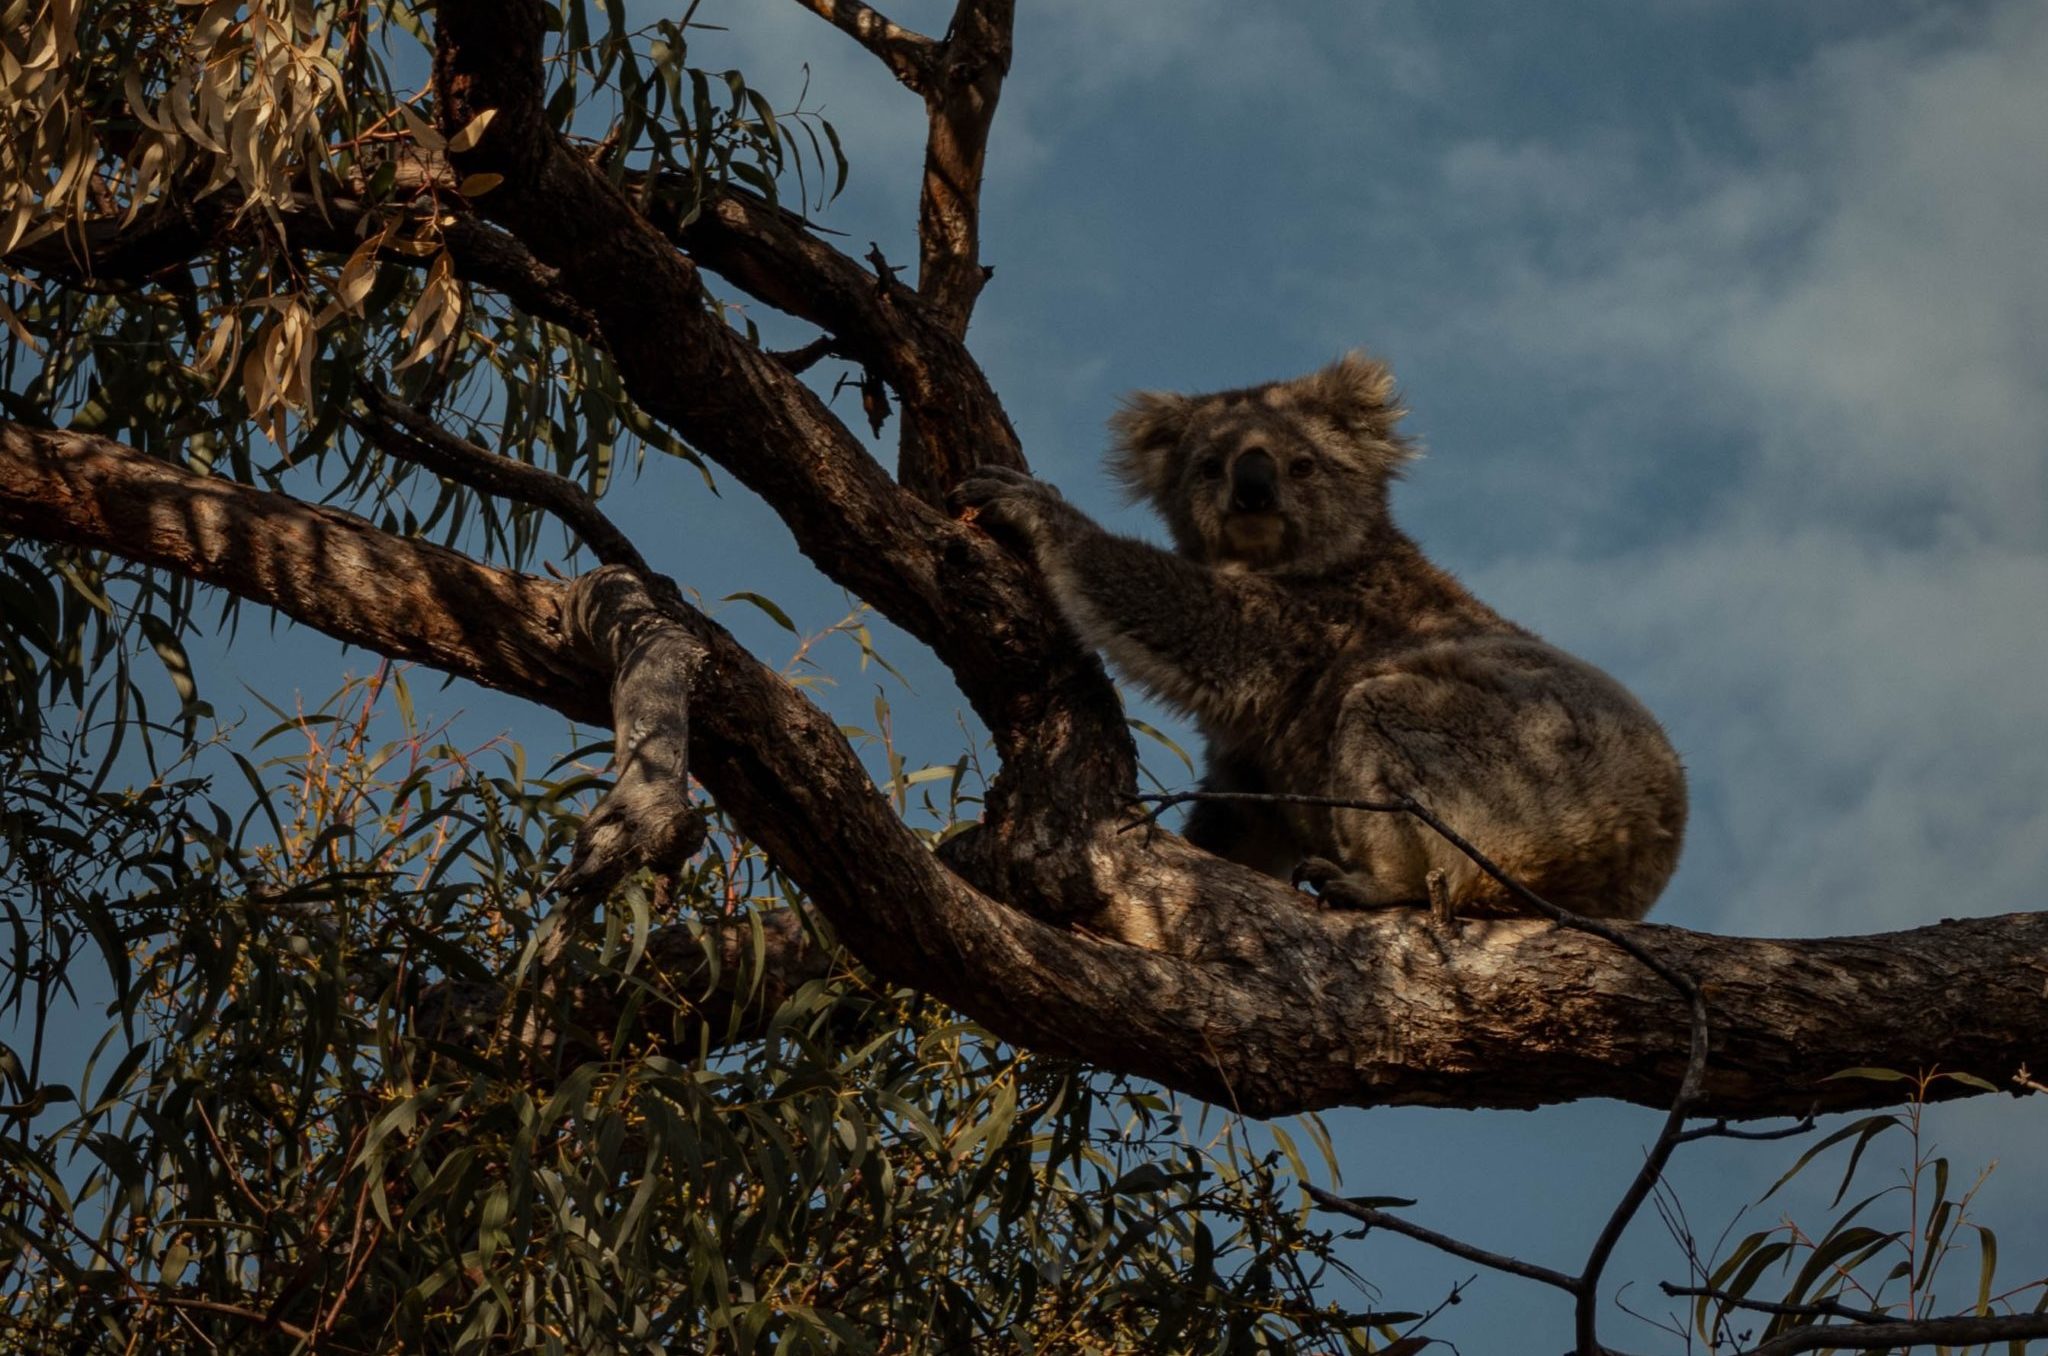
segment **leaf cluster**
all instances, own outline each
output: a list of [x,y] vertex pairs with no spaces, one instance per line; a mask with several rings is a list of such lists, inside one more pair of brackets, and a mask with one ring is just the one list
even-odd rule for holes
[[[4,777],[8,927],[4,998],[17,1023],[0,1060],[7,1104],[0,1145],[15,1182],[0,1214],[0,1349],[427,1351],[1371,1350],[1384,1316],[1342,1312],[1315,1295],[1344,1272],[1292,1193],[1304,1165],[1289,1138],[1263,1148],[1229,1117],[1207,1134],[1151,1089],[1004,1046],[918,993],[880,988],[843,958],[737,1045],[691,1016],[694,990],[644,965],[646,931],[663,922],[703,942],[697,984],[757,985],[758,946],[724,974],[711,931],[793,902],[754,848],[722,831],[707,856],[673,881],[633,880],[596,921],[574,926],[535,897],[566,849],[593,779],[573,761],[532,776],[514,745],[462,750],[416,720],[403,674],[382,672],[314,711],[280,711],[249,757],[207,748],[118,793],[90,784],[104,766],[85,735],[14,746]],[[675,1013],[669,1039],[562,1062],[529,1037],[565,972]],[[458,1039],[415,1020],[452,986],[501,996],[479,1036]],[[103,1006],[112,1019],[76,1072],[56,1072],[75,1033]]]
[[[1988,1166],[1965,1185],[1952,1181],[1950,1160],[1929,1141],[1923,1124],[1930,1090],[1945,1081],[1994,1090],[1974,1075],[1933,1070],[1914,1076],[1880,1068],[1857,1068],[1836,1076],[1914,1085],[1906,1109],[1856,1118],[1815,1141],[1760,1198],[1767,1202],[1832,1151],[1847,1145],[1848,1153],[1828,1206],[1833,1215],[1817,1233],[1787,1216],[1771,1227],[1749,1232],[1715,1263],[1704,1263],[1682,1234],[1702,1291],[1692,1305],[1691,1328],[1709,1351],[1744,1349],[1820,1321],[1845,1319],[1871,1325],[1951,1314],[2048,1313],[2048,1280],[2036,1279],[2014,1286],[1998,1283],[1998,1236],[1972,1214],[1992,1169]],[[1890,1173],[1893,1179],[1843,1205],[1868,1164],[1865,1153],[1875,1144],[1904,1137],[1904,1162]],[[1969,1272],[1960,1306],[1949,1289],[1962,1269]],[[2026,1342],[1998,1345],[2018,1356]]]

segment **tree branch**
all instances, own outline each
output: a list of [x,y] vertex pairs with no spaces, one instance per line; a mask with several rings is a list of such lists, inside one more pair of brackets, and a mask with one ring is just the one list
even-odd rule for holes
[[492,569],[446,548],[384,534],[356,515],[189,471],[94,435],[0,423],[0,530],[110,552],[227,590],[343,640],[393,658],[414,661],[549,705],[580,721],[605,720],[604,677],[566,642],[562,621],[563,587],[549,581]]
[[1856,1323],[1890,1323],[1904,1321],[1894,1316],[1872,1310],[1854,1308],[1830,1299],[1822,1299],[1799,1303],[1781,1303],[1750,1299],[1714,1287],[1681,1285],[1670,1282],[1659,1282],[1659,1288],[1669,1297],[1708,1298],[1728,1306],[1770,1315],[1809,1318],[1844,1318]]
[[1378,1208],[1366,1205],[1306,1183],[1303,1190],[1323,1208],[1358,1220],[1368,1229],[1379,1228],[1413,1239],[1452,1256],[1507,1274],[1538,1282],[1574,1295],[1579,1294],[1580,1284],[1577,1278],[1503,1254],[1481,1249]]
[[940,47],[931,38],[896,24],[860,0],[798,0],[799,4],[831,22],[883,61],[900,82],[914,91],[922,93],[930,83],[935,55]]
[[581,825],[570,864],[549,890],[601,900],[622,877],[644,866],[666,874],[679,868],[705,841],[705,817],[690,803],[688,762],[689,708],[695,676],[704,664],[706,646],[672,619],[672,614],[689,611],[672,584],[620,566],[607,566],[574,582],[566,610],[572,641],[591,652],[612,676],[610,701],[615,731],[614,783]]
[[764,303],[820,326],[840,341],[846,355],[880,373],[900,397],[903,427],[897,480],[934,506],[967,469],[980,465],[1025,466],[1021,445],[997,395],[958,334],[914,290],[876,274],[812,234],[800,218],[739,187],[729,185],[688,224],[674,212],[657,206],[652,219],[701,263]]
[[1733,1308],[1780,1318],[1807,1319],[1840,1318],[1848,1321],[1837,1324],[1807,1323],[1744,1351],[1740,1356],[1781,1356],[1813,1350],[1908,1350],[1929,1344],[1977,1345],[2048,1337],[2048,1314],[1966,1314],[1927,1319],[1916,1319],[1848,1306],[1829,1298],[1787,1304],[1752,1299],[1713,1288],[1660,1282],[1660,1289],[1671,1297],[1703,1297]]
[[1800,1327],[1748,1349],[1738,1356],[1791,1356],[1795,1353],[1828,1350],[1904,1351],[1938,1344],[1968,1346],[2048,1337],[2048,1314],[1960,1316],[1865,1325],[1831,1324]]
[[[131,291],[192,265],[209,251],[248,241],[250,219],[240,214],[241,197],[229,188],[196,201],[173,196],[160,201],[131,221],[123,213],[85,219],[58,233],[41,236],[7,254],[4,261],[67,286],[95,292]],[[467,213],[455,212],[441,230],[456,271],[464,280],[500,293],[527,312],[587,338],[597,338],[596,317],[557,285],[557,275],[514,238]],[[342,185],[333,185],[317,206],[309,193],[273,207],[296,247],[347,255],[361,243],[370,206]],[[452,191],[456,182],[438,157],[418,156],[404,160],[415,187],[435,183]],[[423,268],[431,259],[390,249],[379,254],[382,262]]]
[[[978,297],[991,272],[979,258],[980,193],[985,169],[988,136],[1013,51],[1014,0],[959,0],[943,43],[898,28],[858,0],[798,0],[854,36],[889,63],[901,81],[924,97],[928,131],[919,207],[919,268],[917,294],[925,315],[941,334],[957,343],[965,334]],[[948,437],[906,408],[897,479],[927,502],[937,504],[969,469],[1002,458],[1002,448],[988,449],[957,436]],[[884,371],[910,407],[917,388]],[[923,351],[943,355],[946,346],[930,345]],[[885,296],[894,284],[885,281],[880,291]]]
[[[899,395],[904,441],[899,477],[934,506],[957,477],[973,465],[1025,466],[1020,444],[997,395],[957,334],[910,287],[880,282],[866,267],[813,235],[801,217],[736,184],[727,184],[687,222],[673,204],[687,198],[679,186],[628,173],[625,191],[672,242],[751,296],[829,331],[832,351],[879,373]],[[191,265],[210,251],[249,240],[252,219],[239,213],[240,197],[230,188],[195,201],[167,197],[131,221],[122,215],[88,218],[63,232],[39,237],[6,255],[5,262],[79,289],[98,292],[130,291]],[[604,342],[596,314],[560,286],[560,275],[513,237],[465,211],[445,212],[458,180],[441,156],[421,153],[402,157],[402,187],[441,190],[442,238],[461,279],[504,295],[525,311],[599,344]],[[307,193],[272,207],[296,247],[346,254],[360,244],[369,207],[344,183],[328,185],[318,207]],[[386,250],[382,261],[423,268],[428,258]]]
[[387,455],[418,464],[438,475],[485,493],[551,512],[574,531],[601,563],[622,565],[647,576],[652,570],[628,537],[610,521],[587,491],[573,481],[535,465],[490,452],[448,432],[423,413],[364,381],[357,385],[369,416],[351,422]]
[[978,256],[980,198],[988,135],[1011,58],[1015,0],[959,0],[932,84],[924,91],[930,124],[919,213],[920,265],[918,291],[942,323],[955,335],[965,335],[974,304],[988,276]]
[[[461,170],[504,176],[480,205],[558,273],[562,287],[592,311],[632,398],[768,501],[818,567],[935,650],[995,737],[1005,770],[991,791],[984,860],[1002,863],[1013,897],[1063,901],[1069,910],[1092,907],[1090,873],[1080,854],[1011,850],[1019,842],[1084,843],[1096,824],[1115,814],[1134,777],[1135,755],[1121,709],[1098,661],[1059,620],[1035,575],[981,532],[950,520],[895,484],[821,400],[777,361],[737,335],[709,308],[695,262],[678,252],[601,173],[551,131],[542,102],[542,22],[538,4],[448,0],[438,7],[436,79],[443,121],[460,128],[489,108],[497,114],[475,149],[456,157]],[[1033,781],[1066,788],[1060,797],[1020,797],[1014,788]],[[785,235],[819,266],[833,267],[825,253]],[[959,625],[962,615],[986,619],[986,624]]]
[[[1263,1117],[1343,1104],[1531,1107],[1597,1095],[1668,1107],[1688,1064],[1688,1007],[1669,986],[1603,939],[1538,920],[1467,921],[1436,928],[1410,913],[1323,913],[1282,883],[1205,855],[1164,830],[1121,835],[1112,819],[1077,838],[934,856],[900,821],[832,720],[698,613],[675,615],[706,655],[692,682],[689,765],[739,827],[795,878],[851,950],[886,980],[923,987],[1018,1044],[1078,1057]],[[360,518],[177,468],[98,437],[0,424],[0,530],[116,553],[228,589],[343,639],[515,692],[592,724],[609,719],[608,678],[569,636],[562,585],[487,568],[452,551],[384,534]],[[1697,1114],[1747,1118],[1886,1105],[1915,1085],[1828,1077],[1852,1065],[1967,1070],[2000,1084],[2048,1022],[2048,914],[1960,920],[1883,936],[1787,941],[1717,937],[1649,924],[1625,925],[1625,934],[1667,966],[1704,976],[1717,1027]],[[1090,897],[1105,901],[1077,931],[1037,921],[1063,903],[1027,894],[1048,878],[1003,866],[1033,848],[1086,875]],[[1056,799],[1057,785],[1026,789]]]

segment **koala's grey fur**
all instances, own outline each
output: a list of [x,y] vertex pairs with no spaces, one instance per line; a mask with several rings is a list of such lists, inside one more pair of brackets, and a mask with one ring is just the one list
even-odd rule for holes
[[[1635,919],[1647,912],[1675,868],[1687,812],[1682,767],[1655,718],[1612,678],[1497,615],[1426,558],[1389,520],[1387,488],[1413,450],[1394,427],[1402,415],[1387,368],[1356,352],[1305,378],[1206,395],[1136,394],[1113,421],[1112,470],[1165,517],[1179,554],[1105,532],[1046,485],[1014,471],[977,471],[954,496],[983,526],[1032,553],[1070,625],[1133,680],[1194,716],[1208,744],[1207,788],[1369,799],[1412,794],[1517,880],[1554,903],[1584,914]],[[1512,898],[1462,854],[1408,815],[1200,802],[1184,830],[1196,845],[1277,877],[1301,867],[1331,903],[1364,907],[1421,904],[1431,897],[1471,912],[1513,912]]]

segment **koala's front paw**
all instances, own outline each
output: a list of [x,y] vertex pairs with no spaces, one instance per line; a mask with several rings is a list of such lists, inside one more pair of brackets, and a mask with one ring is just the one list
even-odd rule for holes
[[979,467],[963,479],[947,497],[950,510],[1007,543],[1028,546],[1051,514],[1067,507],[1056,488],[1017,469],[995,466]]

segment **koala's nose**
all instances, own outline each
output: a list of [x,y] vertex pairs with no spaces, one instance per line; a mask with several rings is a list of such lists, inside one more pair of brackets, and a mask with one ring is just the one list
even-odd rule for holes
[[1277,465],[1270,453],[1262,448],[1254,448],[1239,456],[1232,467],[1231,509],[1241,512],[1267,512],[1277,504]]

